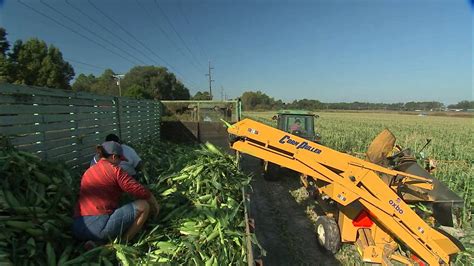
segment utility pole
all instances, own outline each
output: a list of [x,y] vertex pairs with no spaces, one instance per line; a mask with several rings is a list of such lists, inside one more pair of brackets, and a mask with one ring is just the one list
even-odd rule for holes
[[224,101],[224,88],[221,84],[221,101]]
[[215,80],[212,80],[212,75],[211,70],[215,68],[213,68],[211,67],[211,63],[209,60],[208,74],[205,75],[208,76],[209,83],[209,87],[210,99],[211,100],[213,99],[212,90],[212,82]]
[[119,95],[120,97],[122,96],[121,83],[121,79],[126,75],[122,74],[116,74],[111,76],[117,81],[117,84],[119,88]]

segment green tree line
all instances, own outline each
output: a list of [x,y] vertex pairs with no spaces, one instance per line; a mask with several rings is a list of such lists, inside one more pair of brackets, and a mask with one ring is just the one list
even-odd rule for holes
[[52,45],[48,46],[45,42],[35,38],[29,40],[25,42],[21,40],[16,40],[10,50],[10,45],[6,37],[7,34],[4,28],[0,28],[0,82],[6,82],[16,84],[22,84],[64,89],[70,89],[70,82],[75,74],[71,65],[63,59],[62,54],[59,49]]
[[[176,100],[185,100],[190,99],[190,94],[188,89],[184,86],[182,82],[178,80],[174,74],[168,71],[165,67],[149,66],[136,66],[129,70],[121,81],[122,95],[138,99]],[[83,91],[100,94],[119,96],[119,90],[117,81],[114,77],[115,73],[110,69],[107,69],[99,76],[80,74],[72,86],[73,91]]]
[[453,109],[474,109],[474,101],[470,101],[464,100],[465,101],[461,101],[456,104],[450,105],[448,105],[448,108]]
[[[285,103],[281,100],[277,100],[260,91],[248,91],[243,93],[241,97],[242,101],[243,110],[267,110],[290,109],[319,110],[329,109],[334,110],[381,110],[404,111],[415,111],[419,110],[424,111],[441,111],[446,109],[446,106],[442,102],[432,101],[416,102],[412,101],[404,103],[382,103],[356,102],[325,103],[318,100],[310,99],[305,99],[295,100],[289,103]],[[447,108],[464,109],[474,109],[474,101],[462,101],[454,105],[448,105]]]
[[[71,82],[75,75],[73,67],[63,57],[59,49],[53,45],[48,45],[44,41],[34,38],[24,41],[18,40],[11,46],[7,38],[7,31],[0,26],[0,82],[53,88],[89,92],[106,95],[119,95],[119,88],[115,79],[113,70],[107,69],[99,76],[80,74],[71,86]],[[158,66],[136,66],[129,70],[121,81],[122,95],[135,98],[142,99],[185,100],[190,98],[190,92],[175,75],[164,67]]]

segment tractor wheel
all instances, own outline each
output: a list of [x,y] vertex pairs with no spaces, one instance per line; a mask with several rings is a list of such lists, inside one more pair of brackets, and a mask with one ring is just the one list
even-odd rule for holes
[[319,216],[316,221],[316,228],[318,241],[321,246],[326,250],[333,254],[337,253],[341,246],[341,238],[339,228],[335,220],[326,216]]
[[266,181],[275,181],[279,180],[279,166],[267,161],[264,161],[263,164],[263,176]]

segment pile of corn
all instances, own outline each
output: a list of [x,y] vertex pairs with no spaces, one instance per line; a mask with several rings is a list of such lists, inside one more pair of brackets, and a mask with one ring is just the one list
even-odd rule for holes
[[0,153],[0,265],[23,265],[28,264],[51,265],[66,262],[75,248],[75,244],[70,234],[74,195],[73,176],[64,164],[41,161],[37,156],[24,152],[15,150],[2,142]]
[[149,145],[145,144],[138,148],[146,160],[144,175],[142,182],[147,183],[159,201],[162,208],[159,217],[155,220],[148,223],[148,228],[142,234],[136,243],[124,249],[116,248],[116,254],[125,252],[126,256],[117,256],[123,264],[130,262],[141,264],[169,262],[183,264],[209,265],[226,264],[242,264],[246,261],[245,224],[243,218],[243,205],[241,189],[249,184],[250,178],[240,172],[233,158],[222,153],[210,144],[199,147],[160,145]]
[[78,180],[61,164],[45,162],[30,154],[9,149],[1,150],[0,157],[0,177],[2,189],[0,196],[0,264],[28,264],[53,265],[58,264],[71,265],[87,263],[94,263],[100,265],[113,265],[120,261],[123,265],[136,265],[161,263],[206,265],[229,264],[246,264],[246,241],[242,194],[242,188],[248,186],[250,178],[239,171],[233,157],[222,153],[212,145],[190,146],[161,143],[143,143],[137,150],[145,163],[140,182],[146,184],[157,198],[161,206],[160,215],[155,219],[150,219],[143,230],[132,243],[125,243],[119,239],[86,252],[82,247],[83,243],[76,242],[71,236],[70,228],[72,221],[71,217],[74,202],[77,196]]

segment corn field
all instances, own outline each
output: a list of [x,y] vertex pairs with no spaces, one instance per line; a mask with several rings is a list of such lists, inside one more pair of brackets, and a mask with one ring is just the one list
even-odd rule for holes
[[[320,117],[316,122],[316,132],[321,133],[323,145],[339,151],[350,153],[359,157],[363,157],[370,143],[383,129],[388,128],[397,138],[397,144],[405,148],[409,148],[416,153],[425,145],[428,138],[433,141],[418,155],[419,159],[427,158],[434,159],[437,167],[432,174],[464,199],[464,208],[461,214],[459,227],[461,227],[467,236],[461,240],[467,248],[467,253],[461,254],[472,260],[474,252],[473,212],[474,198],[474,119],[470,118],[433,116],[406,115],[391,113],[364,113],[316,112]],[[276,112],[246,112],[245,116],[267,124],[274,124],[271,118]]]

